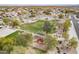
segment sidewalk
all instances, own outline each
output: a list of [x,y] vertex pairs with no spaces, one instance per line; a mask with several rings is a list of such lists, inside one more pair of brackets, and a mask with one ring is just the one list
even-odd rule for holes
[[7,28],[3,28],[1,29],[0,30],[0,37],[4,37],[18,30],[14,29],[11,29]]
[[77,39],[78,43],[77,53],[79,53],[79,41],[75,30],[72,20],[71,22],[71,27],[69,33],[69,39],[72,39],[70,38],[75,37]]

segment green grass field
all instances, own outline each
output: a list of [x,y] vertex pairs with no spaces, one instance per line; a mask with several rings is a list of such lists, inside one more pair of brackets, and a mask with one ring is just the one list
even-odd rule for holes
[[36,22],[34,23],[28,24],[24,24],[20,27],[24,30],[31,31],[32,32],[36,32],[34,33],[39,32],[43,32],[42,28],[43,26],[44,21],[40,21],[42,20]]
[[[21,27],[21,29],[35,33],[43,33],[44,32],[43,29],[44,20],[40,20],[34,23],[28,24],[23,24]],[[18,32],[20,31],[15,31],[17,32],[12,33],[9,35],[4,38],[16,38],[18,36]],[[55,24],[51,21],[50,22],[51,24]],[[54,31],[53,29],[51,33]]]
[[5,39],[10,38],[14,38],[14,39],[18,36],[18,32],[20,31],[15,31],[17,32],[12,33],[4,38],[7,38]]
[[[23,24],[21,27],[21,29],[25,30],[36,33],[42,32],[41,33],[45,32],[43,30],[43,25],[45,21],[44,20],[40,20],[34,23],[27,24]],[[48,21],[52,24],[51,25],[55,24],[56,23],[52,21]],[[51,34],[53,31],[52,29]]]

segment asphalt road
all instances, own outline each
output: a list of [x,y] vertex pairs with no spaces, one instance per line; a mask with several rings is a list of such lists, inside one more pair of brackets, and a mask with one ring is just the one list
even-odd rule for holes
[[[73,22],[76,32],[78,38],[79,40],[79,22],[78,24],[79,20],[76,20],[74,16],[72,14],[71,19],[72,23]],[[73,34],[73,33],[72,32],[72,34]]]

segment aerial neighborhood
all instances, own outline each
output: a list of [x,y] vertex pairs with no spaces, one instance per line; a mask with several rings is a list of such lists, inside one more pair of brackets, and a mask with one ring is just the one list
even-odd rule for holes
[[79,52],[79,30],[78,32],[79,28],[79,8],[74,7],[54,6],[22,6],[14,7],[16,6],[11,7],[7,6],[9,7],[0,7],[0,54],[78,54]]

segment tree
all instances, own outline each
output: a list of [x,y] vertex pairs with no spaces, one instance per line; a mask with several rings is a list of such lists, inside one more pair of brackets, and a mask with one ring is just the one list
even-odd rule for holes
[[47,51],[56,47],[58,43],[57,39],[55,38],[57,37],[53,37],[49,35],[46,35],[45,40],[44,38],[44,42],[47,47]]
[[37,15],[34,14],[32,14],[28,17],[35,17]]
[[44,23],[43,27],[43,31],[47,32],[45,33],[50,33],[52,28],[50,23],[48,23],[50,22],[46,20]]
[[69,30],[69,28],[71,25],[70,20],[68,19],[64,22],[63,27],[64,28],[63,31],[65,31],[65,32]]
[[62,14],[57,15],[60,17],[58,18],[63,18],[65,16]]
[[23,33],[19,35],[16,39],[16,45],[27,47],[28,46],[31,44],[32,44],[32,34],[27,33]]
[[7,26],[9,24],[10,20],[8,17],[3,17],[3,21]]
[[72,37],[69,42],[70,47],[73,48],[77,48],[78,44],[78,43],[75,37]]
[[49,23],[51,23],[51,29],[52,27],[51,31],[52,33],[56,33],[55,32],[57,28],[57,21],[55,20],[53,20]]
[[0,50],[3,51],[7,51],[7,53],[10,53],[13,49],[14,43],[15,45],[15,40],[12,38],[1,38],[0,41]]
[[70,13],[70,10],[68,9],[64,9],[63,12],[67,14],[68,13]]
[[50,11],[51,12],[53,11],[50,9],[46,9],[48,10],[44,10],[43,13],[47,15],[51,15]]
[[73,13],[71,14],[75,13],[75,11],[71,9],[64,9],[63,12],[67,14],[69,13]]
[[32,10],[30,12],[31,15],[28,17],[35,17],[36,16],[36,12]]
[[66,39],[70,38],[69,37],[68,32],[63,32],[62,36]]
[[51,15],[51,13],[47,11],[42,12],[47,15]]
[[20,26],[20,21],[15,18],[12,20],[11,21],[11,26],[14,28]]
[[12,52],[11,50],[11,54],[25,54],[27,49],[25,48],[27,47],[19,46],[14,46]]

